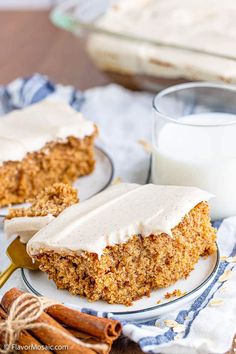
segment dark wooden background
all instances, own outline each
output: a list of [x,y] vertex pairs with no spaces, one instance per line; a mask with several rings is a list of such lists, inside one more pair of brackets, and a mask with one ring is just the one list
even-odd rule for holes
[[[49,12],[45,11],[0,11],[0,84],[5,84],[14,79],[20,76],[28,76],[36,72],[48,75],[53,80],[59,83],[72,85],[79,89],[83,90],[95,86],[108,84],[110,81],[108,77],[97,70],[84,51],[82,41],[71,34],[56,28],[49,21]],[[113,346],[112,354],[138,354],[142,353],[138,346],[130,341],[121,338]],[[229,352],[232,354],[236,352],[236,347]]]

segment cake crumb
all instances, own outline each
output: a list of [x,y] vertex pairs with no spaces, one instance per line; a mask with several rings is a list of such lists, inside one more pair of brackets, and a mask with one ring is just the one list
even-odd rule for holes
[[236,256],[230,257],[226,256],[222,256],[221,255],[220,260],[223,261],[230,263],[236,263]]
[[158,304],[159,304],[163,301],[160,299],[155,302]]
[[170,293],[168,292],[164,295],[165,299],[169,299],[173,297],[181,297],[187,294],[187,292],[185,291],[183,292],[179,289],[175,289],[174,291]]
[[141,146],[142,144],[142,146],[146,152],[151,153],[153,152],[153,148],[152,144],[142,139],[138,140],[138,142]]
[[185,331],[186,328],[185,325],[181,324],[176,325],[178,326],[173,327],[173,331],[176,333],[180,333]]
[[228,270],[226,270],[219,278],[219,282],[223,282],[229,280],[232,275],[232,270],[230,269]]
[[225,260],[229,263],[236,263],[236,256],[232,256],[234,257],[229,257]]
[[228,257],[229,256],[221,256],[220,259],[220,261],[226,261]]
[[114,185],[122,183],[122,181],[121,177],[117,177],[112,181],[112,185]]
[[172,328],[177,325],[180,324],[174,320],[170,320],[166,319],[168,320],[164,320],[164,323],[167,327]]
[[224,303],[223,299],[213,299],[209,302],[209,306],[214,307],[222,305]]
[[175,341],[182,339],[182,335],[181,334],[177,334],[174,338]]
[[164,324],[168,327],[173,329],[172,330],[176,333],[180,333],[184,331],[186,327],[184,326],[186,325],[181,324],[174,320],[164,320]]
[[228,287],[229,286],[225,285],[219,289],[219,292],[222,293],[226,293],[228,289]]
[[155,323],[155,326],[159,328],[161,328],[162,327],[158,319]]

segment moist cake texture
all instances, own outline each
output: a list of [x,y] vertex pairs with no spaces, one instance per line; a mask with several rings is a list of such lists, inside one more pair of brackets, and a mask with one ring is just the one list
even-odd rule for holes
[[20,236],[21,242],[27,243],[30,238],[43,227],[53,220],[56,217],[66,208],[79,202],[78,191],[70,185],[60,183],[56,183],[50,187],[47,187],[43,190],[31,201],[31,205],[29,207],[15,208],[10,208],[8,214],[5,219],[4,228],[5,233],[8,238],[14,235]]
[[40,264],[40,269],[48,274],[50,279],[53,279],[59,289],[67,289],[71,294],[84,296],[93,301],[102,299],[110,303],[118,303],[130,306],[133,301],[145,295],[149,297],[151,290],[160,288],[167,287],[182,278],[186,278],[193,269],[200,257],[209,255],[215,252],[215,232],[210,226],[208,214],[208,207],[206,203],[199,203],[184,219],[177,227],[172,230],[173,237],[171,238],[166,233],[144,237],[135,234],[128,242],[112,246],[107,246],[99,261],[97,254],[85,252],[81,256],[72,251],[72,253],[43,250],[35,257]]
[[119,184],[110,188],[87,201],[67,208],[54,220],[35,234],[28,243],[27,248],[29,255],[39,262],[41,270],[47,273],[56,284],[59,289],[67,289],[71,294],[85,296],[92,302],[101,299],[111,303],[117,303],[131,305],[133,301],[145,295],[150,295],[151,290],[169,286],[178,280],[188,276],[201,256],[208,256],[216,251],[216,232],[211,226],[207,201],[212,196],[208,193],[192,187],[159,186],[151,185]]
[[46,100],[18,111],[13,111],[0,119],[0,129],[1,133],[0,142],[1,146],[0,157],[0,206],[21,203],[27,201],[38,194],[40,190],[57,182],[70,183],[74,182],[78,177],[89,174],[93,171],[95,163],[94,154],[94,139],[97,133],[97,128],[92,122],[88,121],[79,113],[75,111],[68,105],[62,102],[57,102]]
[[54,216],[58,216],[66,207],[70,206],[79,202],[78,193],[76,189],[71,186],[67,184],[60,183],[56,183],[51,186],[44,189],[33,199],[29,202],[32,204],[28,207],[14,208],[10,208],[7,216],[6,217],[7,220],[12,219],[18,217],[28,217],[45,216],[49,214]]

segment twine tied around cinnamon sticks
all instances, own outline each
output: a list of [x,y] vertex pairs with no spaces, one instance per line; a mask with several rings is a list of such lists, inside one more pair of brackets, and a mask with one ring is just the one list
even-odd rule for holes
[[0,332],[4,333],[5,339],[5,345],[4,349],[0,349],[0,353],[4,354],[8,354],[12,352],[13,345],[17,342],[21,332],[25,330],[30,330],[42,328],[46,328],[53,331],[61,336],[74,342],[75,343],[87,348],[102,350],[106,350],[107,344],[103,343],[99,344],[95,344],[85,343],[72,335],[66,333],[58,328],[46,323],[33,323],[41,316],[45,309],[51,306],[59,304],[51,300],[44,297],[38,297],[35,295],[27,293],[22,293],[12,304],[8,316],[4,321],[0,322]]

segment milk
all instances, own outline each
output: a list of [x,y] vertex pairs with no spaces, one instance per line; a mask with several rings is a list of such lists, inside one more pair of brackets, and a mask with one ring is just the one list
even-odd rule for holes
[[[152,174],[153,182],[157,184],[164,184],[194,186],[204,189],[214,194],[215,198],[211,200],[212,216],[215,220],[236,214],[236,123],[236,115],[220,113],[202,113],[184,117],[178,120],[187,123],[191,125],[176,124],[171,122],[166,124],[162,127],[157,127],[157,131],[154,131],[154,144]],[[198,126],[192,124],[198,124]]]

